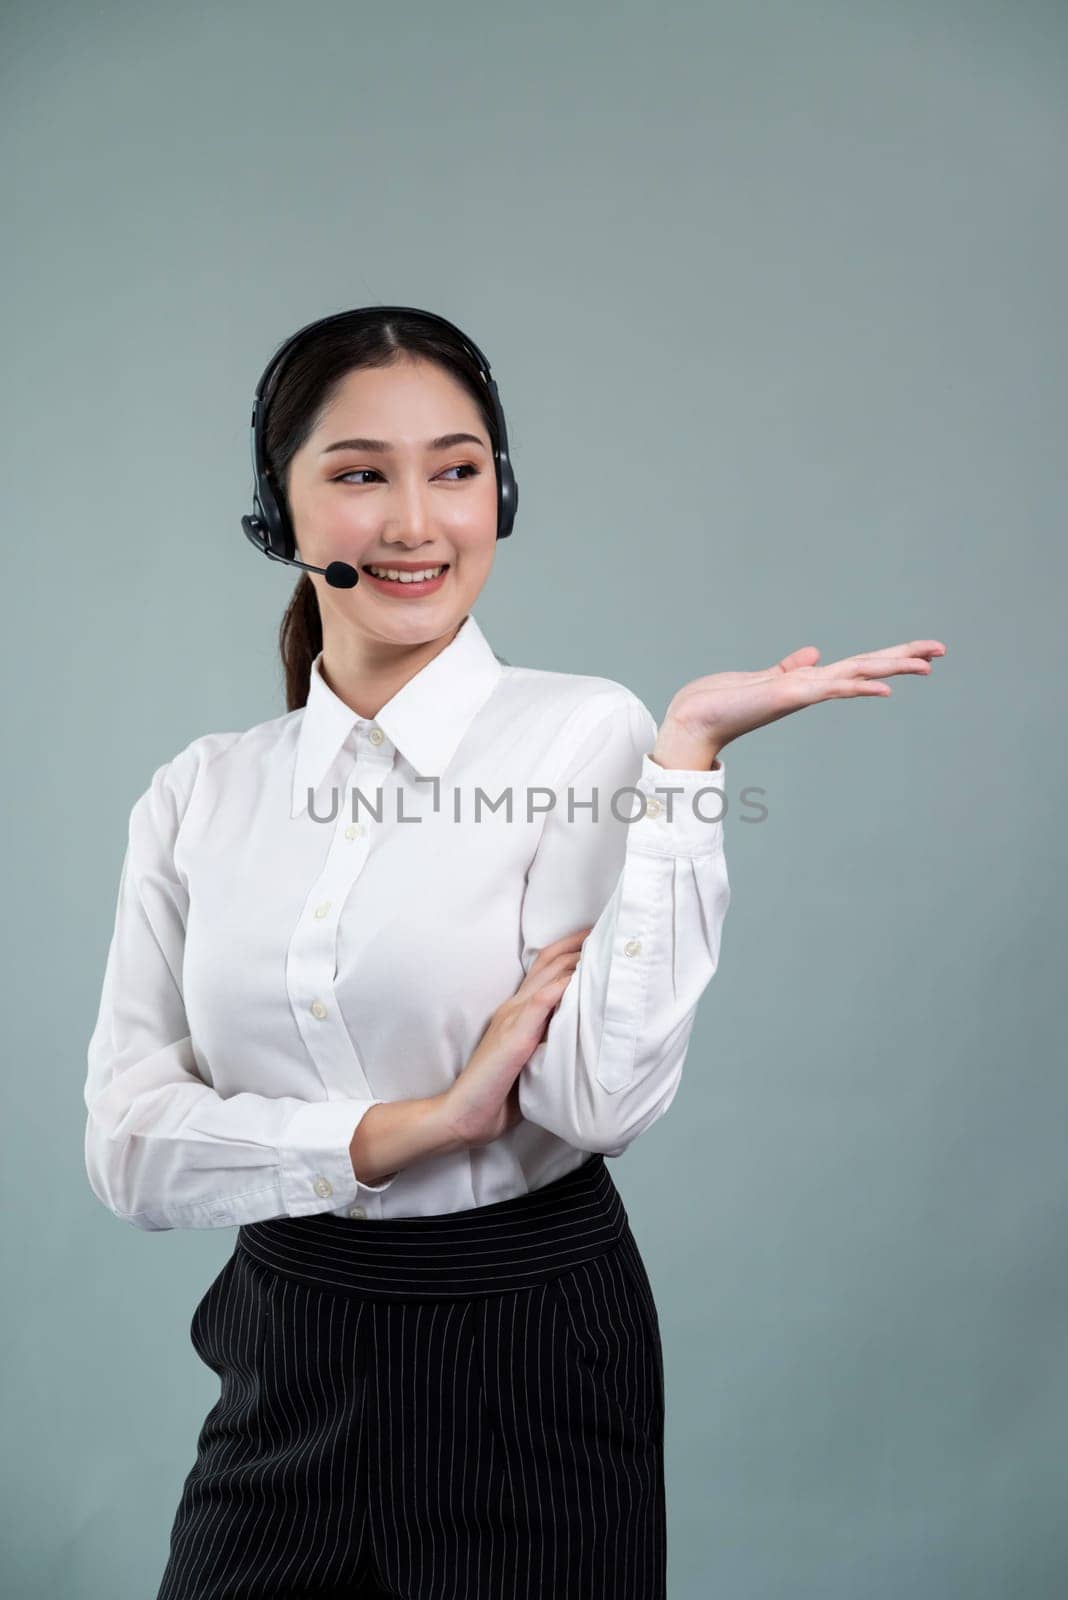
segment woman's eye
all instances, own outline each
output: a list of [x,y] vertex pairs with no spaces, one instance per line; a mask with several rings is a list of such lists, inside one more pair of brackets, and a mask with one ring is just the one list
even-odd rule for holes
[[[377,477],[382,475],[376,469],[351,469],[347,472],[332,481],[343,482],[367,473]],[[443,477],[445,473],[462,472],[467,472],[475,475],[479,475],[480,469],[472,463],[464,463],[444,470]],[[462,481],[457,478],[451,481]]]

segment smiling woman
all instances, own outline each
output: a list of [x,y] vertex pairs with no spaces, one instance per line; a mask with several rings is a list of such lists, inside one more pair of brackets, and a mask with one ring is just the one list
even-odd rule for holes
[[679,1088],[698,1006],[717,970],[730,893],[724,850],[725,745],[792,712],[832,699],[886,699],[893,675],[928,675],[944,644],[921,638],[819,665],[819,649],[803,645],[765,667],[701,675],[674,693],[660,724],[629,687],[605,677],[510,665],[493,651],[473,611],[517,508],[503,415],[485,359],[457,328],[410,308],[371,307],[312,325],[274,357],[254,402],[255,511],[244,530],[274,560],[308,559],[280,631],[288,709],[246,730],[202,734],[157,769],[132,811],[99,1012],[88,1050],[86,1162],[94,1193],[138,1229],[237,1227],[234,1257],[193,1316],[194,1347],[224,1383],[200,1431],[157,1600],[298,1593],[606,1595],[662,1600],[667,1588],[663,1369],[658,1316],[625,1208],[606,1166],[669,1111]]
[[[279,631],[287,709],[247,730],[202,735],[158,769],[134,808],[87,1081],[86,1163],[95,1193],[138,1229],[237,1227],[234,1255],[193,1314],[193,1349],[223,1380],[183,1489],[158,1600],[226,1594],[443,1592],[468,1595],[665,1594],[664,1387],[659,1325],[644,1264],[607,1164],[667,1112],[678,1089],[698,1001],[715,971],[728,901],[721,808],[701,809],[709,769],[668,770],[653,757],[658,724],[632,690],[608,678],[512,666],[493,650],[473,612],[518,507],[503,412],[485,357],[452,323],[409,308],[370,307],[310,325],[274,355],[253,403],[254,510],[244,531],[272,560],[306,562]],[[378,1437],[388,1470],[370,1470],[366,1439]],[[674,816],[655,796],[664,784],[677,796]]]

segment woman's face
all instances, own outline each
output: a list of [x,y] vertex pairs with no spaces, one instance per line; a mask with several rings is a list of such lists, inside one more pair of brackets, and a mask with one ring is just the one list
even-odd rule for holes
[[[435,362],[404,356],[391,366],[355,369],[346,376],[312,434],[291,460],[287,488],[298,558],[321,567],[340,559],[359,569],[359,581],[351,590],[332,587],[320,574],[308,574],[316,589],[325,628],[358,629],[371,639],[403,645],[424,643],[453,630],[469,612],[491,569],[496,547],[497,487],[490,438],[478,407],[461,383]],[[419,569],[447,567],[439,582],[413,584],[373,578],[366,567]]]

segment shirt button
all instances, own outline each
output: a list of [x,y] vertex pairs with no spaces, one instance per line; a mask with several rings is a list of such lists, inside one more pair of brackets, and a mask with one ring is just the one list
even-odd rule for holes
[[345,830],[345,837],[351,840],[363,834],[364,828],[362,824],[354,823],[347,826]]
[[630,939],[625,943],[624,948],[625,953],[629,956],[637,955],[641,949],[641,944],[639,940],[635,939]]
[[326,1005],[321,1000],[315,1000],[310,1007],[311,1012],[316,1018],[321,1019],[325,1018],[328,1013]]
[[328,900],[323,902],[315,908],[314,915],[318,918],[324,917],[328,912],[332,903]]
[[329,1197],[333,1192],[333,1186],[330,1181],[321,1175],[318,1175],[314,1181],[314,1189],[317,1195],[321,1197]]
[[649,796],[646,801],[645,814],[649,817],[658,817],[664,809],[663,804],[659,799],[654,796]]
[[374,745],[380,745],[383,741],[385,736],[382,730],[378,726],[373,726],[369,733],[369,740]]
[[366,1209],[359,1205],[351,1207],[348,1211],[348,1216],[354,1220],[365,1219],[367,1215]]

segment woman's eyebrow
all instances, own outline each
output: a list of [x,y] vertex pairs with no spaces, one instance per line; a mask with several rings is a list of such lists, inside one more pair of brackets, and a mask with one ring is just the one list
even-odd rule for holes
[[[322,451],[322,455],[345,449],[367,452],[391,453],[394,447],[390,442],[371,438],[351,438],[334,442]],[[432,451],[447,449],[462,443],[470,443],[485,449],[483,441],[476,436],[464,431],[445,434],[426,442],[425,448]]]

